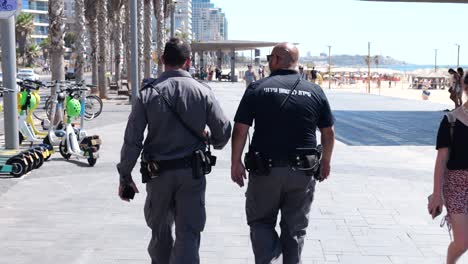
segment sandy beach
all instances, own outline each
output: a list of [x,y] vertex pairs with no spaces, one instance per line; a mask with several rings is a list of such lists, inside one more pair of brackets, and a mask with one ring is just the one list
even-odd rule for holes
[[[408,88],[409,86],[409,82],[392,82],[392,88],[388,88],[388,82],[383,82],[380,90],[375,83],[372,83],[371,88],[371,94],[392,97],[423,101],[422,96],[422,90]],[[429,97],[428,102],[433,102],[442,104],[446,105],[447,108],[452,107],[453,103],[449,98],[449,94],[447,90],[429,90],[431,94]],[[332,83],[332,89],[340,90],[344,90],[349,92],[358,93],[367,93],[367,85],[362,83],[350,85],[343,85],[338,87]],[[321,85],[323,89],[328,89],[328,82],[325,82]]]

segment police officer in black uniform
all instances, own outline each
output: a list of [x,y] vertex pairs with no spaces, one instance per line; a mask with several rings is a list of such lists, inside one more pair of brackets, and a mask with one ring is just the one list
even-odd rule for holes
[[[315,188],[316,180],[322,181],[328,178],[330,171],[330,165],[334,143],[334,119],[327,99],[322,89],[317,85],[301,79],[297,71],[299,53],[297,47],[290,43],[281,43],[274,48],[271,55],[267,56],[272,74],[267,78],[251,84],[246,91],[237,111],[232,141],[232,161],[231,174],[232,180],[242,187],[246,178],[246,167],[249,172],[249,179],[246,197],[246,206],[247,220],[250,227],[252,244],[256,264],[282,263],[287,264],[301,263],[301,254],[308,224],[308,218]],[[241,157],[247,139],[248,131],[255,120],[255,131],[244,162]],[[274,231],[279,210],[281,211],[280,236]],[[321,133],[321,147],[317,147],[316,132],[317,126]]]

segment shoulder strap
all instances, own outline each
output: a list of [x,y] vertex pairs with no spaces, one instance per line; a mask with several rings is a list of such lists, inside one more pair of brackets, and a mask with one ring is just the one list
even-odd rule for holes
[[450,125],[450,143],[452,143],[453,142],[454,132],[456,124],[456,120],[457,120],[455,116],[452,112],[450,112],[446,114],[446,116]]
[[280,106],[280,111],[283,108],[286,103],[290,98],[292,94],[297,87],[301,81],[301,76],[299,76],[299,77],[294,84],[287,97],[285,98]]
[[179,113],[178,113],[170,102],[168,98],[164,96],[159,88],[155,85],[152,85],[156,82],[152,82],[144,87],[145,89],[148,88],[153,88],[160,96],[169,109],[180,123],[181,124],[183,125],[186,130],[187,130],[195,137],[203,143],[207,142],[208,140],[206,137],[202,136],[198,133],[183,120]]

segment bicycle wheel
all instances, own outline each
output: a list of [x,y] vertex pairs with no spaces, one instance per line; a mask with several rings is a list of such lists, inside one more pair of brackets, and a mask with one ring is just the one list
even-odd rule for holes
[[41,121],[43,121],[49,118],[49,115],[51,111],[50,107],[51,107],[50,101],[50,97],[47,97],[47,98],[43,105],[39,106],[38,108],[34,110],[33,115],[35,118]]
[[103,104],[102,99],[95,95],[87,95],[86,98],[85,113],[85,117],[87,120],[91,120],[98,117],[101,113],[102,112]]

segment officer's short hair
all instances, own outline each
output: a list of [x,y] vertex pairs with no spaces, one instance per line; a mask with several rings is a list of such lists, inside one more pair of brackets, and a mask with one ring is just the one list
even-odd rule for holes
[[185,41],[178,38],[172,38],[166,43],[163,56],[165,64],[171,66],[180,66],[184,64],[189,58],[190,60],[191,52],[191,48],[189,44]]

